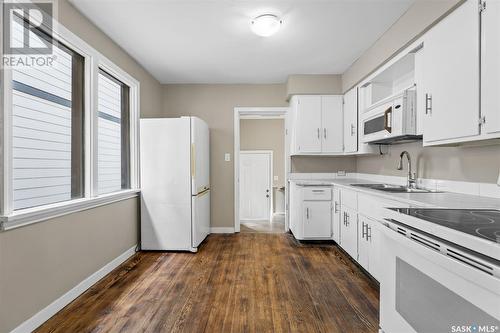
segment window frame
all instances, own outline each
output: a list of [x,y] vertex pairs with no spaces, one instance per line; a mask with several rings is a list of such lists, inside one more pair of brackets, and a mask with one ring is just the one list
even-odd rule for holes
[[[52,30],[53,38],[83,57],[84,61],[84,111],[83,184],[83,197],[57,203],[17,210],[13,211],[12,146],[12,70],[8,68],[0,68],[0,103],[4,110],[0,114],[0,231],[7,230],[88,209],[135,197],[140,193],[139,162],[139,126],[140,104],[140,82],[133,77],[69,30],[54,20]],[[97,127],[98,117],[97,105],[98,101],[98,78],[99,68],[104,70],[128,86],[129,90],[130,176],[130,188],[107,194],[98,195],[97,188],[97,139],[98,131]],[[0,59],[3,59],[3,34],[0,34]],[[4,7],[0,6],[0,16]]]

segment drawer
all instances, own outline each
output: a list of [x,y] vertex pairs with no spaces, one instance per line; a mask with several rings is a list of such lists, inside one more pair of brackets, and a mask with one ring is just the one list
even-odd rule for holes
[[317,186],[313,187],[304,187],[303,190],[303,200],[312,201],[331,201],[332,197],[332,188],[330,187],[320,187]]
[[342,205],[348,207],[357,211],[358,207],[358,199],[357,197],[358,195],[356,191],[346,190],[348,189],[342,189],[341,192],[341,197]]

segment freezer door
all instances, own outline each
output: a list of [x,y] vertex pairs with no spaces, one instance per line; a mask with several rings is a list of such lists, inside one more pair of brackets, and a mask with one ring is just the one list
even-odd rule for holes
[[209,139],[209,129],[207,124],[202,120],[195,117],[191,117],[191,166],[192,188],[192,194],[195,195],[211,187],[210,186],[209,176],[210,174],[210,162]]
[[210,227],[210,190],[206,190],[198,195],[192,197],[192,247],[197,248],[202,241],[208,236]]
[[161,119],[141,119],[140,123],[141,195],[141,247],[145,250],[191,250],[191,208],[192,200],[190,178],[190,120],[181,118],[171,119],[165,118]]

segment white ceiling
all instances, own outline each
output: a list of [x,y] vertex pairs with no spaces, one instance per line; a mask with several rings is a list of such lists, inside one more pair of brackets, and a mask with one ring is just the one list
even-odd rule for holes
[[[289,74],[341,74],[406,11],[414,0],[252,0],[70,0],[79,10],[129,53],[162,83],[284,83]],[[277,34],[268,38],[255,36],[249,28],[251,18],[267,12],[275,13],[283,19],[283,26]]]

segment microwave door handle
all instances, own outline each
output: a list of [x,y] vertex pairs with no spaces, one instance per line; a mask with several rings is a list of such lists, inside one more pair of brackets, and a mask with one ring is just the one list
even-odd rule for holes
[[[392,126],[390,126],[390,124],[392,125],[392,107],[389,107],[384,113],[384,129],[390,133],[392,133]],[[390,121],[389,119],[390,116]]]

